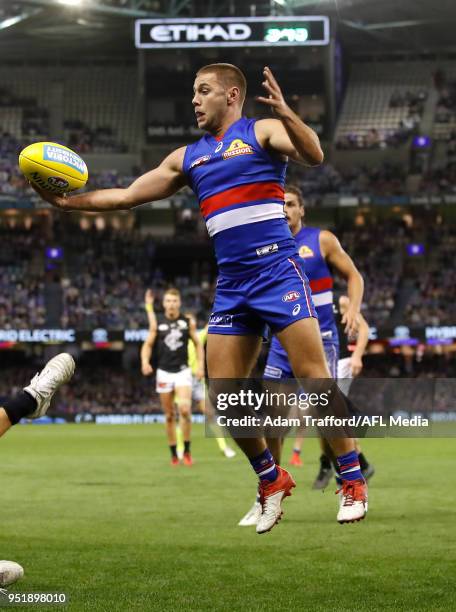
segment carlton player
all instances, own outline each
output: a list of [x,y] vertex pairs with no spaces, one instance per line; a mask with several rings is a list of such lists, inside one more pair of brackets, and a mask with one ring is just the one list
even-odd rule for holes
[[190,467],[193,463],[191,455],[191,409],[192,387],[192,372],[188,362],[188,344],[190,339],[195,347],[197,358],[197,367],[196,374],[199,379],[204,378],[203,355],[203,350],[198,337],[194,320],[180,313],[181,303],[180,292],[173,287],[165,291],[163,298],[163,314],[156,314],[148,310],[149,326],[149,333],[141,349],[141,368],[143,376],[150,376],[153,372],[151,361],[154,344],[157,343],[157,359],[156,388],[166,420],[166,430],[171,456],[171,465],[178,465],[175,412],[177,406],[184,445],[183,464]]
[[[295,376],[299,378],[331,379],[325,359],[318,323],[309,288],[283,209],[284,184],[288,157],[306,165],[318,165],[324,160],[318,137],[286,104],[279,85],[268,67],[263,70],[265,96],[256,98],[275,112],[277,119],[253,120],[241,116],[246,92],[246,81],[242,71],[230,64],[211,64],[200,69],[195,77],[193,103],[198,126],[207,133],[196,143],[176,149],[155,169],[143,175],[125,189],[107,189],[71,196],[57,196],[37,189],[44,199],[63,210],[107,211],[133,208],[144,203],[169,197],[185,185],[190,185],[197,196],[214,246],[220,272],[206,348],[209,379],[247,378],[256,362],[265,325],[269,325],[287,352]],[[277,465],[263,438],[240,438],[236,441],[248,458],[259,479],[263,512],[257,525],[257,533],[267,532],[280,520],[283,500],[295,485],[289,473]],[[339,464],[346,492],[355,495],[353,504],[346,513],[342,522],[352,522],[365,516],[367,501],[367,489],[361,473],[353,442],[342,429],[330,443]],[[349,333],[357,332],[359,305],[353,301],[343,317]],[[340,414],[347,414],[343,396],[336,391],[331,396],[331,411]],[[281,299],[292,290],[298,299],[291,303]]]

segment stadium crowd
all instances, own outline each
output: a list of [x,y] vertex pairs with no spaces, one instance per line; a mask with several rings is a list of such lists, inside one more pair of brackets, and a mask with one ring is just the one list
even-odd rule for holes
[[[3,238],[0,248],[0,328],[24,328],[43,325],[45,320],[46,277],[45,246],[63,246],[63,261],[57,275],[61,294],[60,326],[88,330],[100,327],[113,330],[143,328],[146,323],[143,304],[144,288],[151,287],[156,291],[156,308],[160,309],[163,289],[172,284],[181,290],[184,307],[193,313],[203,325],[210,313],[216,273],[211,263],[211,247],[207,237],[200,243],[207,256],[202,262],[192,264],[191,272],[182,272],[188,264],[188,249],[195,244],[194,238],[185,231],[171,240],[153,238],[138,227],[115,229],[111,227],[82,229],[73,222],[56,217],[53,226],[39,229],[33,222],[29,229],[23,227],[14,229],[4,224],[0,226]],[[456,228],[419,224],[410,228],[403,219],[365,220],[360,224],[344,221],[334,229],[343,246],[355,261],[365,280],[363,311],[371,324],[381,328],[389,325],[405,279],[413,284],[406,306],[402,303],[399,320],[413,326],[453,324],[456,317],[456,279],[452,263],[456,242]],[[415,236],[419,237],[427,253],[432,254],[421,260],[420,268],[405,269],[407,245],[413,243]],[[174,264],[170,264],[159,255],[163,246],[172,246]],[[345,283],[336,279],[335,292],[344,292]],[[312,225],[311,211],[307,222]]]

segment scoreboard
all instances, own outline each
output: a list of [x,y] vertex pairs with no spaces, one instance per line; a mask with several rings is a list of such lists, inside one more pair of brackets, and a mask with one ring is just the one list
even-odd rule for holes
[[315,46],[327,45],[329,41],[329,19],[325,16],[308,16],[304,17],[270,17],[186,19],[138,19],[135,24],[135,43],[137,48],[143,49],[225,47]]

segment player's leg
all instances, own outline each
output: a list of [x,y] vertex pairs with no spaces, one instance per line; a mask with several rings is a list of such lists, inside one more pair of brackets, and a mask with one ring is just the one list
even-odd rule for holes
[[[324,379],[331,379],[330,372],[325,357],[317,320],[313,318],[306,318],[296,321],[281,331],[277,335],[287,354],[296,377],[310,379],[306,384],[307,388],[311,383],[317,392],[328,386]],[[322,430],[337,460],[341,477],[343,481],[343,497],[344,501],[338,513],[338,522],[351,522],[364,518],[367,511],[367,487],[362,475],[355,447],[354,439],[350,437],[340,427],[340,434],[333,428],[330,432]],[[329,398],[329,407],[332,415],[339,417],[344,417],[348,416],[345,399],[337,386],[333,384]],[[305,347],[305,357],[303,360],[302,347]]]
[[5,409],[2,407],[0,407],[0,437],[4,435],[12,426],[12,424]]
[[215,439],[220,450],[223,455],[227,458],[232,458],[236,456],[236,453],[227,442],[223,432],[220,426],[213,422],[213,410],[209,402],[206,402],[204,398],[198,402],[199,409],[201,413],[205,415],[206,419],[207,426],[215,433]]
[[[294,466],[301,467],[303,464],[301,456],[302,448],[304,439],[304,435],[299,433],[294,439],[292,455],[290,459],[289,464]],[[300,431],[304,431],[304,427],[302,427]]]
[[320,456],[319,461],[320,465],[318,473],[311,487],[316,490],[321,490],[326,488],[330,481],[333,474],[337,467],[337,461],[327,441],[322,438],[319,438],[320,450]]
[[236,456],[236,452],[227,444],[225,437],[219,426],[213,421],[213,410],[206,398],[205,381],[203,380],[199,380],[193,375],[192,384],[192,396],[194,401],[197,402],[198,409],[200,413],[205,415],[206,421],[206,425],[215,435],[215,439],[222,454],[227,458],[232,458]]
[[[262,513],[257,525],[257,533],[264,533],[270,530],[280,519],[282,515],[281,504],[283,498],[289,495],[295,484],[289,473],[276,465],[272,454],[267,447],[264,438],[243,438],[234,436],[235,441],[245,454],[259,478],[259,483]],[[218,389],[215,383],[216,379],[240,379],[247,378],[257,360],[261,346],[261,340],[259,336],[251,335],[231,335],[211,333],[210,327],[207,344],[207,360],[209,379],[209,394],[211,398],[216,394]]]
[[[338,360],[337,369],[337,374],[338,386],[347,397],[353,380],[353,376],[351,368],[351,360],[349,356]],[[357,452],[364,479],[367,481],[375,474],[375,468],[368,460],[362,450],[358,438],[355,442]]]
[[178,465],[179,463],[177,452],[176,423],[174,400],[174,392],[169,390],[165,391],[159,391],[160,404],[165,417],[165,426],[167,439],[171,455],[171,465]]
[[74,372],[75,366],[73,358],[68,353],[61,353],[47,362],[43,370],[35,375],[28,386],[12,398],[5,400],[2,407],[0,407],[0,437],[6,433],[11,427],[19,422],[22,418],[26,417],[31,419],[38,418],[44,415],[49,408],[52,397],[60,386],[70,380]]
[[185,385],[183,386],[176,386],[174,392],[174,401],[178,411],[180,428],[182,432],[184,445],[184,450],[183,459],[184,465],[191,466],[192,464],[191,451],[191,398],[192,390],[190,385]]

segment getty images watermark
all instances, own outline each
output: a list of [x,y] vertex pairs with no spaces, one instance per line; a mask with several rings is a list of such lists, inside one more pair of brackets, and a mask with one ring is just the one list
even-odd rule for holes
[[361,378],[335,381],[325,380],[209,379],[206,400],[206,432],[208,436],[220,435],[220,428],[235,437],[284,437],[302,430],[303,435],[322,435],[333,437],[405,437],[456,436],[456,379],[374,379]]

